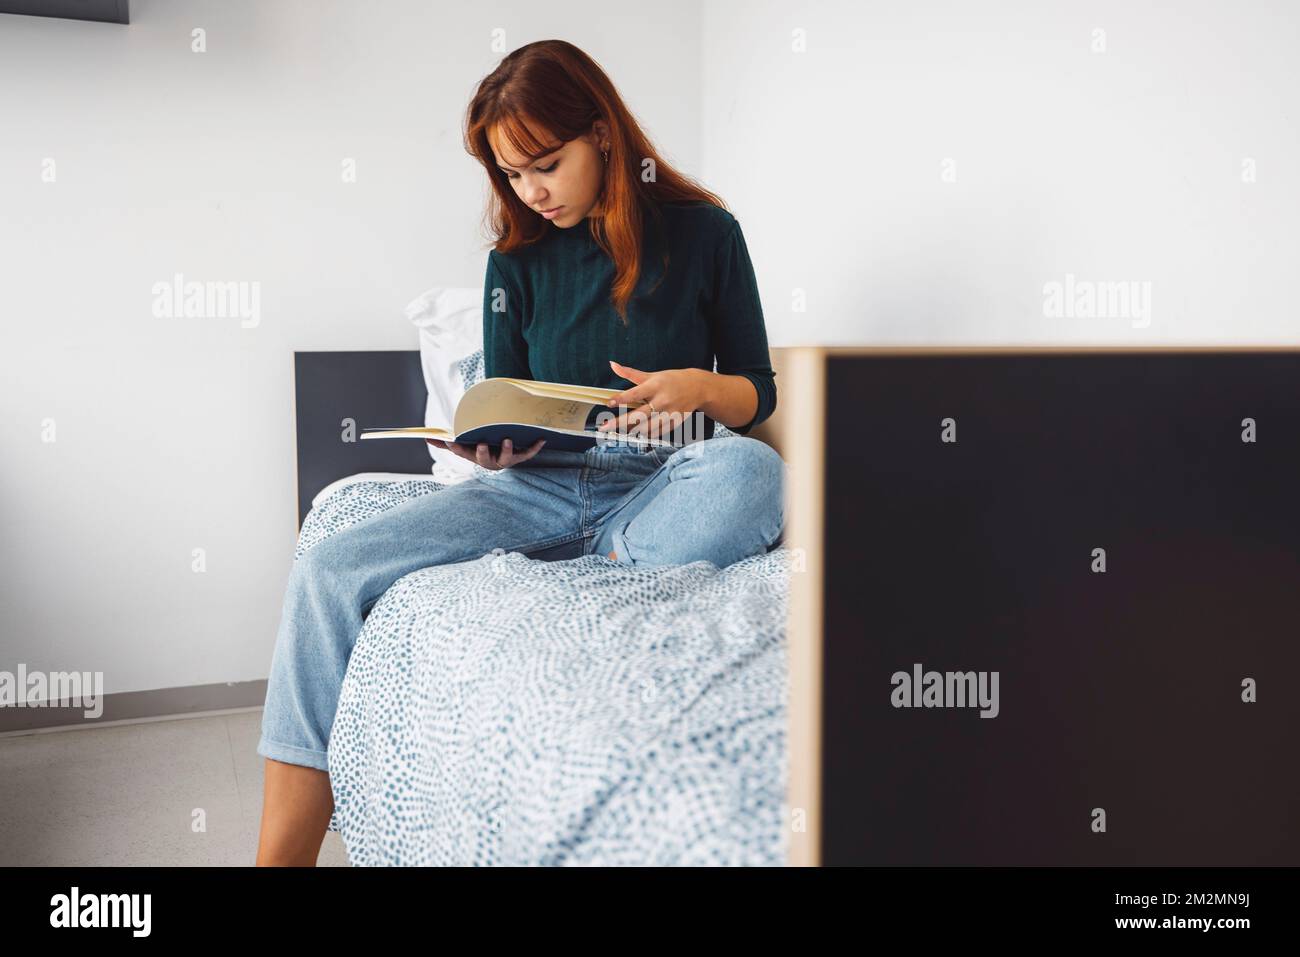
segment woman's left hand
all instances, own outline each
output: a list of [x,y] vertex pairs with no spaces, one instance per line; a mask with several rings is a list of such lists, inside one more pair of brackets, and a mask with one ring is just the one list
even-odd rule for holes
[[[610,409],[641,403],[649,405],[621,412],[598,425],[597,430],[605,432],[616,431],[653,438],[664,437],[683,424],[705,401],[702,376],[708,374],[699,369],[677,369],[654,372],[646,372],[611,361],[611,366],[619,376],[634,383],[634,387],[611,398],[606,404]],[[653,406],[653,415],[648,406]]]

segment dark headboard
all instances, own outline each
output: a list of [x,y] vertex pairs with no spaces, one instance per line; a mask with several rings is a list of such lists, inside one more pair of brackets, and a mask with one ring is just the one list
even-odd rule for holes
[[0,14],[11,14],[73,19],[120,24],[130,24],[129,0],[0,0]]
[[[359,441],[361,429],[423,425],[427,395],[418,350],[333,352],[294,352],[294,369],[298,514],[299,529],[318,491],[340,478],[367,471],[430,474],[433,461],[425,443],[412,440],[378,440],[367,443]],[[355,421],[355,441],[345,443],[343,419]]]

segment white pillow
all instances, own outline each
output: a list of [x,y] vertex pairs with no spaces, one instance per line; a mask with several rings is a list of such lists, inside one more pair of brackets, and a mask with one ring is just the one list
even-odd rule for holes
[[[459,365],[466,357],[483,348],[482,330],[484,290],[480,287],[434,287],[424,293],[407,306],[406,315],[418,328],[422,369],[428,393],[424,425],[452,428],[455,409],[465,389]],[[477,467],[474,463],[426,443],[434,462],[431,472],[436,481],[452,484],[474,477]]]

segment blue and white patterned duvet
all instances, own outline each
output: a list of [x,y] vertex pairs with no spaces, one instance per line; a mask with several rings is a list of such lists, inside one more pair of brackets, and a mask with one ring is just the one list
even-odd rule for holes
[[[397,580],[372,609],[354,648],[331,734],[328,763],[337,806],[329,828],[341,831],[352,865],[773,865],[785,862],[786,700],[785,633],[790,550],[784,546],[721,570],[706,562],[656,568],[624,567],[595,556],[551,563],[499,551],[474,561],[423,569]],[[419,494],[437,494],[442,485],[419,478],[399,483],[360,482],[332,493],[307,515],[299,540],[299,553],[337,530]]]

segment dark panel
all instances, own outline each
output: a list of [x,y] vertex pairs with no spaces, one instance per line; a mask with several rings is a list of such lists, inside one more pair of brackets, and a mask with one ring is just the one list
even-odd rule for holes
[[[828,369],[823,861],[828,864],[1001,865],[1300,865],[1300,766],[1295,759],[1300,677],[1300,354],[1261,353],[902,357],[834,357]],[[981,719],[978,708],[894,708],[892,675],[918,663],[927,671],[999,671],[998,717]],[[940,443],[940,420],[957,421],[957,444]],[[1258,681],[1258,703],[1241,702],[1241,680]],[[1259,423],[1256,444],[1240,441],[1245,416]],[[1106,809],[1106,833],[1092,832],[1092,808]],[[1107,572],[1091,571],[1093,548],[1106,549]]]
[[129,0],[0,0],[0,14],[14,14],[129,24]]
[[[430,474],[433,462],[425,442],[408,439],[359,441],[364,428],[417,426],[423,424],[427,397],[418,350],[348,352],[295,352],[295,383],[299,527],[309,510],[314,496],[329,483],[346,476],[367,471]],[[346,417],[356,421],[356,441],[344,443],[342,422]]]

